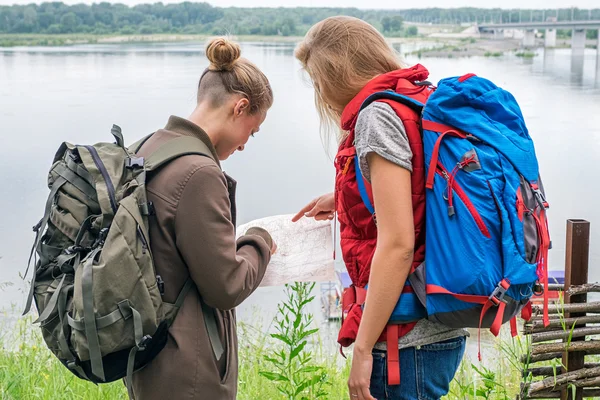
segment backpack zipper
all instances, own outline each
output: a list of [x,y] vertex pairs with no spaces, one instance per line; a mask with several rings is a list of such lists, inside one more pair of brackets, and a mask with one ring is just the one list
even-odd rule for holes
[[483,219],[477,210],[474,205],[470,200],[468,196],[463,190],[459,184],[454,180],[450,181],[450,177],[447,171],[440,162],[438,165],[436,172],[441,176],[449,183],[451,183],[451,188],[462,201],[471,215],[475,222],[481,233],[488,238],[492,237]]
[[106,184],[109,196],[110,203],[114,214],[117,210],[117,206],[114,186],[111,180],[107,170],[98,154],[96,149],[92,146],[88,145],[83,145],[90,153],[95,164],[99,170]]

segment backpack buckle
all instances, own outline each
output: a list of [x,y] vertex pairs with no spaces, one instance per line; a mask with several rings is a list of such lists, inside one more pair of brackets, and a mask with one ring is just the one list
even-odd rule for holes
[[32,228],[34,232],[38,233],[38,231],[39,231],[41,227],[43,222],[43,217],[37,224],[32,227],[34,228]]
[[104,228],[102,229],[101,229],[98,235],[98,245],[103,245],[106,240],[107,236],[108,236],[109,228]]
[[507,280],[503,280],[497,286],[489,297],[489,300],[492,304],[496,306],[501,305],[499,304],[503,302],[506,303],[504,299],[505,296],[507,291],[510,286],[510,285]]
[[130,157],[126,159],[125,163],[125,167],[130,169],[139,168],[143,168],[144,164],[144,158],[142,157]]
[[162,296],[164,296],[165,292],[164,281],[161,276],[162,275],[156,275],[156,279],[158,288],[161,295]]
[[138,350],[141,351],[145,351],[147,347],[150,343],[152,340],[152,336],[148,335],[145,335],[137,345]]
[[148,201],[147,203],[142,203],[138,204],[140,211],[140,213],[144,216],[152,216],[156,214],[154,205],[152,201]]
[[69,157],[76,163],[78,163],[78,164],[82,162],[80,155],[77,149],[75,148],[68,153]]
[[92,248],[102,247],[104,244],[108,235],[109,229],[110,228],[105,228],[101,229],[94,243],[93,242]]
[[536,200],[539,205],[542,209],[546,209],[549,208],[549,204],[548,204],[544,194],[542,192],[539,188],[533,190],[535,197]]
[[85,249],[84,247],[77,245],[72,245],[65,249],[65,254],[70,255],[84,251]]

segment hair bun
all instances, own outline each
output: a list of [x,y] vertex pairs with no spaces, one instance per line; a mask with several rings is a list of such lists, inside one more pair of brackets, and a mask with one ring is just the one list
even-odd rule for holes
[[241,52],[239,44],[231,41],[224,37],[219,37],[210,41],[206,49],[206,55],[210,63],[209,70],[216,71],[231,71],[236,61],[240,58]]

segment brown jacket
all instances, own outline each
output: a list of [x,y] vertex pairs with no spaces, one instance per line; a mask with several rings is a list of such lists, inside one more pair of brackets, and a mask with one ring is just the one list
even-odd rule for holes
[[[238,374],[238,358],[235,308],[257,288],[263,277],[270,258],[271,237],[264,232],[244,236],[235,242],[235,182],[221,171],[220,166],[210,158],[198,155],[187,155],[170,162],[152,176],[147,186],[148,198],[155,206],[155,215],[150,217],[149,227],[152,251],[157,272],[164,280],[165,291],[163,300],[173,303],[187,278],[191,277],[197,289],[189,292],[170,330],[166,346],[147,366],[133,375],[133,385],[136,400],[167,399],[173,400],[196,399],[219,400],[236,398]],[[168,140],[183,135],[198,137],[216,154],[207,134],[198,126],[187,120],[172,116],[165,128],[158,131],[145,143],[138,154],[146,157]],[[209,307],[213,307],[224,352],[218,361],[214,355],[203,317],[201,297]]]

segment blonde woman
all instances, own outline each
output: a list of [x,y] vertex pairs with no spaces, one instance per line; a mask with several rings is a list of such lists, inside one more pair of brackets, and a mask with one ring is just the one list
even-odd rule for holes
[[238,357],[235,308],[259,286],[275,246],[268,232],[254,227],[236,242],[235,235],[235,182],[221,171],[219,162],[244,149],[250,137],[258,132],[273,101],[272,91],[267,78],[254,64],[240,56],[240,45],[221,37],[210,42],[206,50],[210,65],[201,76],[198,87],[197,105],[188,118],[170,117],[166,126],[151,136],[137,153],[146,157],[167,141],[182,136],[195,137],[207,146],[215,159],[198,155],[186,155],[172,161],[151,177],[147,187],[149,200],[154,204],[155,214],[150,220],[151,248],[157,273],[164,282],[163,300],[174,303],[186,280],[191,276],[194,286],[187,295],[168,333],[165,346],[147,366],[132,376],[135,398],[139,400],[157,399],[200,399],[233,400],[237,397]]
[[[424,261],[425,184],[422,140],[419,131],[419,116],[409,108],[390,100],[375,101],[364,108],[363,103],[372,93],[391,90],[425,101],[431,90],[424,82],[429,72],[420,65],[406,68],[378,31],[366,22],[350,17],[332,17],[316,23],[298,46],[295,54],[312,80],[315,90],[316,103],[323,129],[335,128],[338,132],[339,149],[335,159],[336,175],[335,192],[314,199],[295,216],[296,221],[304,215],[320,220],[331,218],[336,211],[340,225],[342,254],[353,284],[344,297],[345,315],[338,341],[344,346],[354,342],[352,365],[348,385],[351,400],[414,399],[438,399],[446,394],[464,353],[466,331],[451,329],[424,319],[425,313],[415,305],[413,320],[421,318],[417,323],[388,324],[399,298],[405,299],[413,295],[405,286],[407,279]],[[370,191],[375,213],[369,210],[360,194],[362,183]],[[367,284],[366,299],[362,298]]]

